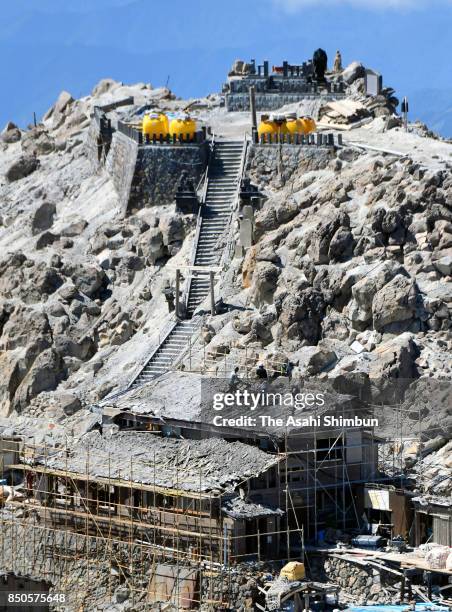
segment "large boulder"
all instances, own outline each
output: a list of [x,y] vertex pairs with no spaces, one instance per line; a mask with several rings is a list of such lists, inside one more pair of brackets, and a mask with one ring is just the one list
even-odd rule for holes
[[84,361],[92,355],[93,342],[90,338],[84,337],[82,341],[76,341],[65,335],[59,335],[54,338],[54,347],[56,351],[62,358],[67,357],[74,357],[80,360]]
[[388,283],[381,288],[375,295],[372,304],[373,327],[378,331],[382,331],[391,325],[391,331],[397,331],[395,324],[404,324],[414,318],[416,311],[418,299],[418,291],[415,282],[405,276],[398,274]]
[[5,175],[6,180],[11,183],[26,177],[33,173],[40,165],[39,159],[31,155],[23,155],[12,163],[6,172]]
[[335,352],[325,347],[317,346],[305,346],[290,355],[290,360],[298,366],[301,372],[312,375],[320,373],[326,368],[332,366],[337,359]]
[[0,415],[7,415],[11,412],[14,395],[24,375],[22,371],[20,356],[15,352],[4,352],[0,351],[0,370],[2,374],[0,378]]
[[76,412],[81,409],[81,401],[77,396],[72,393],[67,392],[55,393],[54,398],[58,407],[66,416],[70,416]]
[[47,247],[60,240],[60,235],[49,231],[44,231],[39,237],[36,242],[36,250],[41,250]]
[[[373,359],[371,362],[369,370],[369,377],[373,379],[398,379],[400,383],[400,391],[404,380],[408,384],[417,375],[417,371],[415,361],[419,354],[419,350],[414,340],[413,334],[406,332],[394,338],[378,345],[378,346],[372,354]],[[398,386],[394,384],[394,387]]]
[[84,219],[79,217],[72,221],[61,230],[61,235],[67,237],[74,237],[78,236],[83,233],[87,226],[88,226],[88,222]]
[[21,146],[22,150],[26,154],[35,156],[46,155],[53,152],[55,149],[55,143],[53,138],[48,133],[46,129],[41,126],[37,126],[25,133],[22,139]]
[[49,266],[44,262],[36,262],[27,258],[23,259],[17,253],[0,262],[0,295],[9,298],[18,298],[27,303],[41,302],[43,298],[43,293],[49,295],[53,293],[62,285],[63,281],[61,275],[57,269]]
[[17,411],[21,411],[25,409],[33,398],[43,391],[49,391],[55,389],[61,377],[61,371],[62,361],[58,354],[52,349],[47,349],[38,355],[29,371],[18,387],[14,399],[14,405]]
[[[330,243],[335,236],[335,242],[331,250],[331,254],[335,257],[339,254],[340,243],[348,247],[349,253],[351,245],[349,243],[348,230],[350,222],[348,216],[342,212],[337,214],[333,214],[332,218],[327,219],[322,221],[318,224],[313,232],[308,250],[308,253],[314,264],[325,264],[330,262]],[[339,229],[341,232],[337,233]]]
[[138,253],[143,255],[148,261],[149,265],[154,265],[159,260],[168,255],[167,247],[164,243],[163,235],[161,229],[154,227],[143,234],[140,238]]
[[349,228],[340,227],[333,236],[330,243],[328,251],[328,256],[331,261],[337,261],[342,262],[352,257],[355,241]]
[[448,254],[449,255],[445,255],[434,262],[435,267],[442,275],[447,276],[452,276],[452,255]]
[[280,273],[280,269],[272,263],[267,261],[258,261],[254,270],[251,290],[252,300],[255,305],[259,306],[263,304],[269,304],[273,303],[274,294],[276,290],[278,278]]
[[59,96],[53,108],[52,117],[53,127],[58,128],[64,121],[65,117],[70,109],[70,107],[74,101],[74,100],[70,93],[66,91],[62,91]]
[[5,351],[10,351],[28,346],[31,340],[34,342],[41,341],[40,347],[49,347],[52,342],[52,333],[48,318],[44,313],[27,306],[19,305],[14,308],[12,312],[8,312],[6,320],[2,327],[2,333],[0,343],[0,352]]
[[172,247],[177,249],[181,244],[184,238],[184,225],[182,216],[177,214],[171,214],[173,215],[168,215],[161,218],[159,226],[162,234],[164,244],[168,247],[171,255],[176,254],[172,251]]
[[56,207],[54,203],[48,202],[43,202],[34,212],[31,219],[32,229],[32,234],[38,234],[48,229],[52,226],[55,214],[56,214]]
[[0,140],[7,144],[11,144],[17,142],[21,139],[21,132],[19,128],[12,122],[8,122],[0,135]]
[[92,298],[97,296],[103,285],[108,284],[108,279],[106,276],[104,271],[99,267],[88,265],[90,266],[77,265],[72,272],[71,278],[76,288],[82,293]]
[[386,260],[370,269],[364,277],[353,285],[352,290],[352,300],[348,306],[348,314],[352,322],[352,326],[356,329],[361,330],[368,326],[373,318],[372,305],[375,294],[385,285],[397,275],[402,273],[403,269],[401,265],[392,260]]
[[110,78],[105,78],[100,81],[93,89],[91,94],[93,97],[97,97],[109,92],[116,86],[122,84]]
[[320,337],[321,329],[321,322],[325,313],[326,305],[322,293],[310,287],[298,294],[288,294],[283,300],[279,309],[280,311],[279,321],[283,329],[283,334],[287,339],[303,346],[312,345],[316,345]]
[[365,69],[362,63],[354,61],[345,68],[342,73],[342,77],[345,82],[350,86],[356,80],[365,76]]

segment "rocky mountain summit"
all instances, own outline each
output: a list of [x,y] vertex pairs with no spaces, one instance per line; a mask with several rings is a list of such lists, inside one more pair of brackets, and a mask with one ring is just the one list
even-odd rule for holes
[[[203,354],[214,360],[226,354],[239,366],[254,353],[250,368],[262,361],[270,370],[289,360],[296,365],[294,377],[327,381],[342,390],[369,380],[426,380],[450,383],[452,336],[452,146],[417,131],[406,134],[393,114],[392,89],[372,110],[371,121],[345,135],[343,146],[316,156],[303,155],[303,150],[263,147],[250,150],[245,170],[264,198],[255,218],[255,243],[243,257],[235,257],[216,288],[230,310],[207,320],[203,329]],[[176,213],[174,204],[145,208],[125,217],[120,214],[117,194],[106,170],[94,170],[87,156],[85,142],[94,106],[133,94],[135,105],[152,103],[158,109],[176,111],[189,103],[175,98],[167,89],[141,84],[128,87],[107,79],[96,86],[91,95],[77,101],[64,91],[39,124],[23,131],[9,122],[0,137],[0,411],[12,421],[35,417],[63,424],[68,416],[96,402],[129,380],[163,325],[167,311],[162,289],[168,278],[172,283],[176,264],[188,263],[194,235],[195,216]],[[247,113],[227,114],[217,95],[198,101],[195,112],[219,134],[241,138],[250,125]],[[438,460],[450,461],[443,450],[452,435],[450,396],[437,415],[432,407],[425,416]],[[355,83],[354,100],[360,96],[357,70]]]

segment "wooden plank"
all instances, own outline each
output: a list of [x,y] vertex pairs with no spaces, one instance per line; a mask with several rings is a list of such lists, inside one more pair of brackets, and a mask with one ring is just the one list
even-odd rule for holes
[[[78,481],[84,481],[88,480],[93,483],[108,484],[130,488],[130,480],[126,480],[97,476],[96,477],[74,472],[67,470],[51,469],[45,466],[36,465],[16,464],[9,467],[14,469],[46,474],[53,476],[68,477]],[[222,493],[201,493],[194,491],[188,491],[162,487],[157,485],[149,484],[143,484],[139,482],[133,481],[133,489],[162,493],[169,496],[178,497],[184,497],[198,499],[210,499],[221,497]]]

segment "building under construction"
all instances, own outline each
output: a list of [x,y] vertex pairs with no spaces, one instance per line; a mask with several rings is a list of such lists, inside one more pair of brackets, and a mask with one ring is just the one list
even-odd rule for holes
[[[397,482],[394,475],[388,476],[379,464],[378,447],[384,441],[375,434],[373,427],[268,427],[238,428],[215,427],[203,411],[204,394],[199,414],[169,414],[175,405],[169,396],[165,415],[146,412],[143,388],[105,408],[99,422],[80,439],[70,438],[55,445],[37,445],[28,436],[2,438],[3,497],[1,562],[8,591],[19,577],[66,596],[64,609],[91,609],[92,602],[118,602],[125,597],[140,609],[239,609],[240,592],[237,585],[245,571],[255,575],[264,568],[275,573],[288,560],[304,561],[306,548],[321,544],[328,528],[351,534],[362,533],[362,514],[368,506],[364,484],[375,486]],[[355,399],[338,394],[326,396],[326,407],[305,411],[305,416],[314,416],[316,424],[327,414],[345,417],[357,411]],[[248,596],[249,610],[256,604],[266,607],[265,593],[255,588]],[[330,585],[324,585],[315,591],[322,601]],[[185,384],[200,375],[180,373]],[[148,401],[156,401],[156,390],[149,392]],[[171,387],[181,389],[174,375]],[[85,585],[83,589],[75,588],[76,580]],[[141,403],[141,414],[132,409]],[[291,411],[278,408],[286,417]],[[285,595],[294,599],[295,591]],[[299,582],[300,591],[307,586]]]

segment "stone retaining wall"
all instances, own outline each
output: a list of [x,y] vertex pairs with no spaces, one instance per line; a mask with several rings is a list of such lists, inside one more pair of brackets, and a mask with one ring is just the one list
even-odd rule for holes
[[[18,522],[1,524],[2,539],[2,550],[0,560],[0,571],[13,573],[18,576],[27,576],[35,580],[44,580],[52,584],[50,594],[65,594],[66,602],[62,605],[51,605],[51,609],[69,612],[80,610],[83,603],[88,609],[91,604],[110,601],[109,591],[114,592],[121,582],[118,573],[112,574],[103,541],[70,532],[48,530],[32,521],[28,524]],[[94,558],[98,554],[99,562],[88,567],[84,558],[87,552]],[[128,548],[124,545],[124,552]]]
[[307,145],[273,144],[251,144],[248,149],[246,171],[249,176],[263,186],[274,184],[275,187],[280,187],[288,181],[294,172],[300,169],[305,172],[322,170],[327,168],[336,155],[334,147],[329,146]]
[[196,186],[207,165],[209,148],[207,143],[202,144],[181,144],[171,145],[167,144],[147,145],[140,146],[137,153],[128,206],[128,213],[144,207],[173,203],[182,172],[186,171],[190,180]]
[[207,576],[202,580],[201,587],[201,602],[207,602],[201,605],[200,610],[203,612],[210,612],[213,608],[208,602],[212,600],[217,601],[224,601],[229,603],[231,607],[227,609],[237,612],[250,612],[256,610],[255,604],[258,603],[263,606],[265,602],[265,598],[257,587],[263,587],[271,568],[262,563],[245,564],[236,566],[228,572],[219,572],[215,575]]
[[[62,528],[58,530],[46,528],[39,519],[22,517],[21,520],[0,520],[2,541],[0,551],[0,572],[23,576],[50,584],[49,594],[65,594],[67,600],[62,604],[52,603],[49,609],[63,612],[78,612],[82,610],[160,610],[160,604],[150,604],[146,599],[153,573],[160,562],[170,566],[170,561],[153,557],[152,548],[147,555],[142,548],[125,541],[112,540],[66,531]],[[263,600],[257,586],[263,586],[270,569],[264,562],[236,566],[228,571],[218,572],[204,569],[199,573],[202,604],[199,609],[207,611],[213,609],[209,601],[223,601],[230,604],[230,610],[241,612],[254,610],[254,604]],[[182,561],[179,566],[185,567]]]
[[207,142],[199,144],[161,144],[139,145],[135,140],[115,130],[110,140],[106,143],[97,121],[93,119],[89,128],[85,144],[85,151],[95,172],[105,163],[105,167],[112,179],[119,198],[120,207],[123,216],[145,207],[169,204],[173,202],[182,172],[187,171],[187,177],[196,187],[207,166],[209,153],[209,147]]
[[400,579],[394,574],[372,567],[368,567],[345,560],[327,556],[309,556],[310,575],[314,580],[326,581],[337,584],[342,591],[353,598],[353,604],[384,604],[394,603],[400,591]]
[[[308,99],[322,99],[322,101],[334,100],[339,98],[343,98],[345,94],[337,93],[332,94],[304,93],[300,92],[294,93],[256,93],[255,97],[256,101],[256,111],[271,111],[276,110],[285,105],[299,102]],[[245,93],[231,93],[226,95],[226,107],[229,112],[242,111],[250,111],[249,92]]]

